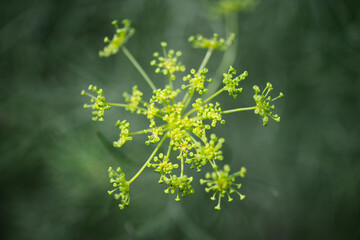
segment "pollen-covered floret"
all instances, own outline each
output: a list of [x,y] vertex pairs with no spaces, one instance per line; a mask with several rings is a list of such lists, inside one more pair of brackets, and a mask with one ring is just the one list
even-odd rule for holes
[[280,93],[276,98],[272,99],[271,96],[268,96],[269,92],[273,90],[272,84],[268,82],[265,88],[261,94],[259,94],[260,92],[260,88],[254,84],[253,88],[255,92],[255,94],[253,97],[256,103],[255,114],[259,114],[262,118],[263,122],[263,126],[266,126],[268,123],[268,116],[269,116],[273,119],[278,122],[280,122],[280,117],[278,114],[274,114],[270,111],[275,109],[275,106],[270,104],[273,100],[274,101],[279,98],[284,97],[284,94],[280,92]]
[[220,210],[221,200],[226,194],[228,197],[228,202],[232,201],[234,199],[229,195],[234,192],[238,194],[241,200],[245,199],[245,195],[243,195],[235,189],[240,189],[241,184],[235,184],[236,177],[245,177],[246,170],[243,166],[240,171],[229,175],[230,169],[229,165],[224,165],[223,170],[216,170],[212,173],[207,173],[205,177],[207,180],[201,179],[199,183],[204,184],[208,185],[205,189],[206,192],[214,191],[214,193],[210,200],[216,200],[216,196],[218,193],[218,203],[215,207],[216,210]]
[[150,64],[157,67],[155,71],[157,73],[161,73],[164,75],[168,75],[169,79],[174,81],[177,77],[173,74],[176,72],[184,72],[185,70],[185,66],[180,62],[178,62],[178,58],[182,55],[181,50],[176,52],[172,49],[167,52],[166,49],[167,43],[162,41],[161,46],[163,49],[163,56],[162,56],[157,52],[156,51],[153,55],[156,59],[152,60]]
[[241,93],[242,92],[242,88],[238,88],[239,82],[245,80],[245,79],[248,75],[248,73],[249,72],[245,71],[240,75],[234,78],[234,77],[232,76],[236,74],[236,71],[231,65],[228,72],[223,74],[224,77],[223,82],[225,85],[224,90],[228,91],[230,95],[234,97],[234,100],[237,96],[237,93]]
[[122,210],[124,207],[129,205],[130,200],[129,189],[129,184],[127,180],[126,182],[125,176],[125,172],[124,174],[119,166],[116,170],[115,172],[112,168],[113,167],[109,167],[108,172],[109,177],[110,179],[110,183],[113,185],[114,189],[107,192],[110,196],[111,195],[119,189],[119,193],[115,193],[114,196],[115,199],[120,200],[119,208]]
[[232,32],[226,40],[223,38],[219,38],[219,34],[215,34],[214,33],[213,38],[204,38],[202,35],[190,36],[189,40],[192,44],[194,48],[201,48],[205,49],[216,50],[225,51],[233,42],[235,38],[235,34],[233,33]]
[[114,147],[118,147],[119,148],[124,145],[126,141],[131,141],[133,137],[129,136],[129,123],[125,120],[122,121],[118,120],[115,125],[117,127],[119,127],[120,131],[120,136],[119,140],[113,142]]
[[107,105],[105,101],[105,98],[103,94],[103,90],[99,89],[95,86],[91,85],[89,85],[88,90],[93,92],[97,94],[97,96],[96,97],[91,94],[87,93],[84,89],[81,93],[81,95],[86,95],[88,96],[92,99],[90,100],[92,104],[84,104],[84,109],[90,108],[94,110],[92,112],[93,116],[92,121],[104,121],[104,114],[105,110],[110,110],[112,106]]
[[116,31],[111,41],[108,37],[105,37],[104,41],[105,43],[109,43],[103,50],[99,52],[99,56],[102,57],[108,57],[117,53],[119,50],[135,32],[135,28],[131,28],[131,22],[128,20],[123,20],[122,22],[124,26],[123,28],[119,28],[118,26],[118,22],[119,21],[115,20],[111,23],[115,26]]

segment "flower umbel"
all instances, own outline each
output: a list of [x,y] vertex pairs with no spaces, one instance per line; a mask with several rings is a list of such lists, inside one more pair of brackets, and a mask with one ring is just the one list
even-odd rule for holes
[[108,172],[110,180],[110,181],[115,189],[108,191],[108,194],[111,195],[119,189],[119,193],[115,193],[114,196],[115,199],[120,200],[121,203],[118,205],[121,210],[125,208],[124,207],[129,205],[130,200],[129,189],[129,184],[127,180],[126,182],[125,175],[119,166],[116,170],[115,172],[112,168],[113,167],[109,167]]
[[214,193],[210,200],[216,200],[216,195],[218,195],[218,204],[213,209],[220,210],[221,199],[227,195],[229,203],[233,198],[229,195],[233,193],[238,193],[241,201],[246,197],[236,190],[241,188],[241,184],[236,184],[235,181],[237,177],[245,177],[246,170],[243,166],[240,171],[229,175],[230,169],[229,165],[224,165],[224,170],[220,170],[214,169],[215,170],[212,174],[208,173],[205,176],[206,180],[202,179],[200,181],[201,184],[205,184],[208,186],[205,189],[206,192],[214,191]]
[[263,126],[266,126],[268,123],[268,116],[269,116],[273,119],[278,122],[280,122],[280,117],[278,114],[274,114],[270,111],[275,109],[275,106],[270,104],[273,100],[274,101],[279,98],[284,97],[284,94],[280,92],[280,93],[276,98],[272,99],[271,96],[268,96],[269,92],[273,90],[272,84],[268,82],[265,88],[261,94],[258,93],[260,93],[260,89],[258,86],[254,85],[253,90],[254,88],[255,94],[253,97],[256,103],[256,105],[255,114],[259,114],[262,118],[263,122]]
[[103,90],[99,89],[95,86],[91,85],[89,85],[88,90],[93,92],[97,94],[97,96],[96,97],[89,93],[88,93],[84,90],[82,90],[81,95],[86,95],[90,97],[91,98],[90,102],[93,104],[84,104],[84,109],[90,108],[94,110],[92,113],[94,117],[91,119],[94,121],[104,121],[104,114],[105,110],[110,110],[111,108],[112,107],[105,103],[105,98],[103,95]]
[[231,33],[227,39],[221,38],[220,39],[218,34],[214,34],[212,38],[205,38],[201,35],[199,34],[195,36],[191,36],[188,41],[192,43],[194,48],[199,48],[217,50],[224,51],[231,45],[235,38],[235,34]]
[[[114,188],[109,194],[120,191],[113,196],[120,201],[119,208],[123,209],[129,205],[130,199],[129,190],[131,183],[137,179],[146,168],[152,168],[160,175],[159,183],[168,185],[164,193],[176,194],[176,201],[194,193],[194,189],[192,185],[195,172],[201,172],[206,165],[212,169],[212,173],[206,173],[200,183],[206,185],[206,192],[215,191],[212,200],[219,199],[215,209],[220,210],[221,199],[228,195],[228,201],[232,200],[231,193],[237,193],[242,201],[245,196],[238,192],[241,185],[236,183],[237,177],[245,177],[245,168],[230,175],[230,167],[225,164],[223,170],[219,170],[220,163],[224,160],[222,146],[225,140],[208,131],[220,124],[225,124],[224,114],[253,110],[263,118],[264,126],[268,123],[268,115],[277,121],[281,120],[279,116],[270,112],[275,108],[270,102],[282,97],[282,93],[276,98],[272,99],[268,94],[273,88],[269,82],[261,95],[258,87],[254,85],[256,106],[232,109],[223,111],[219,101],[212,100],[225,91],[235,99],[242,90],[240,84],[248,75],[247,70],[235,78],[236,71],[232,66],[223,76],[223,86],[217,92],[206,98],[201,98],[206,94],[208,85],[213,83],[212,79],[207,76],[209,72],[206,65],[210,58],[212,50],[226,50],[235,36],[231,36],[226,40],[215,34],[212,39],[206,39],[199,35],[190,39],[195,48],[207,48],[208,50],[198,70],[193,69],[182,77],[182,83],[172,83],[177,79],[175,75],[185,71],[185,66],[177,60],[182,52],[172,50],[166,51],[167,43],[160,43],[164,54],[155,53],[151,65],[155,67],[155,72],[160,73],[168,77],[168,84],[161,88],[156,87],[149,77],[130,53],[123,45],[135,31],[130,28],[130,21],[124,21],[124,28],[119,29],[115,21],[116,32],[112,41],[101,53],[102,56],[108,56],[115,53],[120,49],[130,60],[152,89],[152,96],[147,100],[143,98],[143,94],[136,85],[132,89],[132,94],[124,93],[125,103],[106,102],[103,94],[103,90],[91,85],[88,90],[97,94],[95,96],[82,90],[82,94],[90,97],[91,104],[83,107],[93,109],[94,121],[103,121],[104,111],[114,107],[119,107],[133,114],[144,115],[150,124],[141,130],[130,132],[130,123],[126,120],[116,122],[115,126],[120,129],[119,139],[113,143],[115,147],[122,147],[127,141],[131,141],[135,135],[148,134],[145,144],[153,147],[153,152],[129,181],[125,179],[125,173],[119,168],[115,171],[110,167],[108,171],[111,182]],[[182,86],[177,89],[173,86]]]
[[111,41],[108,37],[105,37],[104,41],[105,43],[109,43],[103,50],[99,52],[99,56],[102,57],[108,57],[117,53],[122,46],[126,43],[131,36],[135,33],[135,29],[131,27],[131,23],[130,21],[125,19],[125,20],[121,21],[124,26],[123,28],[119,28],[118,26],[118,22],[119,21],[115,20],[111,23],[115,26],[116,31]]

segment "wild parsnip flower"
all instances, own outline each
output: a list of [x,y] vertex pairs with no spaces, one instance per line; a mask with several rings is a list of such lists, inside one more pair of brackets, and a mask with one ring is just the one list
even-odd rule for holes
[[239,84],[239,82],[245,80],[245,79],[248,75],[248,73],[249,72],[245,71],[240,75],[234,78],[233,75],[237,74],[236,73],[236,71],[231,65],[228,72],[223,74],[224,77],[223,82],[225,85],[224,90],[228,91],[230,95],[234,97],[235,100],[237,96],[237,93],[241,93],[242,92],[242,88],[238,88]]
[[126,182],[125,175],[119,166],[116,170],[115,172],[112,168],[113,167],[109,167],[108,172],[110,180],[114,188],[113,190],[108,191],[108,194],[111,195],[119,189],[119,193],[115,193],[114,195],[115,199],[120,200],[121,203],[118,205],[121,210],[125,208],[124,207],[129,205],[130,200],[129,189],[129,184],[127,180]]
[[90,102],[93,104],[84,104],[85,109],[89,108],[93,109],[92,113],[94,117],[91,119],[94,121],[104,121],[104,114],[105,110],[110,110],[111,108],[112,107],[105,103],[105,98],[103,95],[103,90],[99,89],[95,86],[91,85],[89,85],[88,90],[93,92],[97,94],[97,96],[91,95],[93,94],[88,93],[84,90],[82,90],[81,95],[86,95],[90,97]]
[[205,176],[206,180],[202,179],[200,181],[201,184],[205,184],[208,186],[205,189],[206,192],[214,191],[214,193],[210,200],[216,200],[216,195],[218,195],[218,203],[215,207],[216,210],[220,210],[221,200],[226,194],[228,197],[228,202],[232,201],[234,199],[229,195],[233,193],[238,193],[241,201],[246,197],[236,190],[241,188],[241,184],[236,184],[235,181],[237,177],[245,177],[246,170],[243,166],[240,171],[229,175],[230,170],[230,166],[225,164],[223,170],[214,169],[215,171],[211,173],[207,173]]
[[231,33],[227,39],[221,38],[220,39],[218,34],[214,34],[212,38],[205,38],[201,35],[199,34],[195,36],[190,36],[189,38],[189,42],[191,42],[194,48],[199,48],[217,50],[224,51],[231,45],[235,38],[235,34]]
[[118,25],[118,21],[114,20],[112,23],[116,30],[115,35],[114,33],[113,37],[111,41],[108,37],[105,37],[104,41],[105,43],[109,43],[103,50],[99,52],[99,56],[102,57],[108,57],[117,53],[119,50],[128,40],[135,33],[135,29],[131,27],[131,22],[126,19],[121,22],[124,26],[123,28],[119,28]]
[[189,81],[189,84],[187,85],[182,85],[182,89],[184,89],[188,88],[190,92],[191,91],[195,91],[199,93],[201,95],[208,92],[208,91],[205,87],[205,82],[211,83],[212,81],[212,79],[206,79],[206,73],[208,73],[208,69],[204,68],[205,69],[199,69],[201,70],[197,73],[195,69],[192,69],[188,75],[183,78],[184,81]]
[[124,93],[123,95],[125,99],[125,102],[128,103],[126,110],[131,111],[129,112],[133,113],[136,111],[139,115],[142,111],[141,107],[140,109],[139,106],[140,102],[141,104],[143,92],[139,91],[137,86],[135,85],[132,89],[132,95],[129,94],[125,92]]
[[163,191],[166,193],[170,193],[173,194],[177,193],[177,197],[176,197],[175,201],[180,201],[180,193],[182,197],[184,197],[194,193],[194,189],[191,185],[192,180],[193,182],[193,177],[188,177],[185,175],[179,177],[175,175],[173,175],[169,178],[165,177],[163,179],[165,183],[169,185],[169,187]]
[[130,199],[130,184],[137,179],[146,168],[153,168],[160,176],[159,182],[168,186],[163,192],[167,193],[176,194],[175,200],[179,201],[183,197],[193,194],[194,190],[192,186],[194,167],[198,173],[208,165],[212,168],[212,173],[206,173],[205,180],[201,179],[201,184],[206,184],[206,192],[214,191],[213,200],[218,196],[218,203],[215,208],[220,210],[221,199],[226,195],[231,202],[230,194],[236,192],[242,200],[244,196],[236,190],[240,188],[240,184],[235,183],[236,177],[244,177],[246,171],[244,167],[238,172],[230,174],[230,167],[226,164],[223,169],[219,171],[219,164],[223,159],[222,146],[225,140],[208,132],[218,123],[225,124],[224,114],[253,110],[263,118],[265,127],[269,115],[277,121],[281,118],[271,112],[275,107],[269,103],[284,95],[281,94],[274,99],[267,95],[273,89],[269,82],[261,95],[258,87],[254,85],[256,106],[226,110],[222,110],[220,102],[212,102],[214,98],[223,92],[227,92],[235,98],[243,91],[239,84],[249,75],[246,71],[235,78],[236,71],[232,66],[223,76],[223,87],[213,94],[205,99],[201,98],[207,91],[207,86],[213,82],[207,75],[209,70],[205,67],[211,55],[212,51],[216,49],[223,50],[230,44],[232,37],[227,40],[220,38],[215,34],[213,39],[206,39],[199,36],[191,38],[195,48],[207,48],[208,50],[198,70],[193,69],[182,78],[183,82],[182,87],[178,89],[174,87],[173,83],[176,79],[175,73],[184,72],[186,67],[178,61],[182,52],[172,50],[166,51],[167,44],[163,42],[161,46],[163,50],[163,57],[157,53],[153,54],[156,59],[150,63],[156,68],[156,72],[168,76],[168,84],[162,88],[157,88],[152,81],[130,53],[123,45],[132,34],[129,21],[125,21],[123,30],[119,30],[115,24],[117,32],[114,36],[113,43],[104,49],[102,56],[108,56],[115,53],[120,49],[134,65],[152,90],[152,95],[149,100],[143,99],[143,94],[136,85],[132,89],[132,94],[124,93],[125,103],[116,103],[106,102],[103,94],[103,90],[91,85],[89,87],[89,92],[95,92],[97,97],[82,90],[82,94],[91,97],[91,105],[85,104],[85,108],[93,108],[94,121],[103,121],[104,111],[114,107],[120,107],[129,112],[135,114],[144,115],[149,121],[149,125],[142,130],[131,132],[129,122],[118,120],[115,125],[120,130],[119,139],[113,143],[115,147],[121,147],[127,142],[132,140],[135,135],[147,134],[146,145],[155,146],[153,152],[131,179],[125,179],[125,175],[119,167],[115,172],[110,166],[109,173],[110,181],[115,189],[111,190],[109,194],[118,191],[120,192],[113,195],[120,200],[120,210],[129,205]]
[[262,118],[263,122],[263,126],[266,126],[268,123],[268,116],[269,116],[273,119],[278,122],[280,122],[280,116],[277,115],[279,114],[274,114],[270,111],[275,109],[275,106],[270,104],[273,100],[274,101],[279,98],[284,97],[284,93],[280,93],[279,96],[273,99],[269,95],[268,97],[269,92],[273,90],[272,84],[268,82],[265,88],[261,94],[258,93],[260,93],[260,89],[258,86],[254,85],[253,90],[254,88],[255,94],[253,97],[256,103],[255,114],[259,114]]
[[177,77],[173,74],[176,72],[184,72],[185,70],[185,66],[180,62],[178,62],[178,59],[182,54],[181,50],[176,52],[172,49],[167,52],[166,50],[167,44],[166,42],[161,42],[161,46],[163,49],[163,56],[162,56],[157,52],[156,51],[153,55],[156,59],[152,60],[150,64],[157,67],[155,71],[157,73],[161,73],[168,76],[169,80],[175,80],[176,78]]
[[210,9],[212,13],[220,15],[226,15],[235,14],[242,11],[247,11],[253,9],[257,4],[258,0],[220,0],[216,1],[210,1],[208,2],[208,6]]
[[131,141],[132,139],[133,138],[129,136],[129,123],[125,120],[122,121],[118,120],[115,125],[117,127],[120,129],[120,136],[119,140],[113,142],[114,147],[118,147],[119,148],[124,145],[126,141]]

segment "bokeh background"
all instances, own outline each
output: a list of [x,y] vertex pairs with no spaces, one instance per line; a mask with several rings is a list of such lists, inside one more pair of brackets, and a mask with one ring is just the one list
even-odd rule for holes
[[[226,14],[219,11],[219,1],[171,0],[32,0],[0,1],[0,239],[198,239],[360,239],[360,1],[302,0],[261,0],[255,5],[240,5]],[[210,37],[214,31],[223,36],[230,31],[237,33],[237,41],[225,56],[221,53],[215,53],[208,66],[213,78],[218,79],[217,67],[223,63],[233,66],[240,71],[247,70],[250,75],[244,83],[244,92],[234,103],[231,97],[225,95],[219,99],[225,108],[252,105],[253,84],[263,87],[268,80],[274,85],[274,96],[281,90],[286,97],[276,102],[276,111],[283,118],[280,124],[273,121],[264,129],[260,117],[249,112],[226,116],[227,124],[213,131],[227,140],[224,146],[225,160],[234,170],[244,166],[249,170],[241,191],[248,196],[243,201],[223,202],[221,213],[213,210],[214,204],[198,183],[194,184],[196,194],[176,203],[174,197],[163,194],[164,186],[157,184],[157,176],[149,169],[132,185],[130,208],[120,211],[115,200],[106,193],[110,186],[106,172],[109,166],[120,166],[130,175],[137,171],[152,149],[145,146],[141,137],[118,149],[112,148],[112,141],[117,139],[119,133],[113,124],[117,119],[127,119],[134,126],[147,124],[147,119],[116,109],[107,114],[105,123],[93,123],[89,112],[81,107],[88,100],[79,93],[91,83],[103,87],[107,99],[122,101],[122,91],[130,91],[135,84],[149,96],[148,88],[136,70],[122,54],[105,59],[98,58],[98,51],[104,47],[103,38],[113,34],[112,19],[131,19],[137,32],[126,46],[159,86],[164,80],[156,76],[150,64],[152,53],[160,50],[160,41],[167,41],[169,47],[183,51],[182,61],[189,69],[198,67],[205,53],[201,50],[193,50],[186,39],[197,32]]]

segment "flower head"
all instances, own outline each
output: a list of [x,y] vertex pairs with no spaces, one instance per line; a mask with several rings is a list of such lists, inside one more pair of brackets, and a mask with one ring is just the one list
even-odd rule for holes
[[269,116],[273,119],[278,122],[280,122],[280,117],[278,114],[274,114],[270,111],[275,109],[275,106],[270,104],[273,100],[274,101],[279,98],[284,97],[284,94],[280,92],[280,93],[276,98],[272,99],[271,96],[268,96],[269,92],[273,90],[272,84],[268,82],[265,88],[261,94],[259,94],[260,92],[260,88],[254,84],[253,88],[255,92],[255,94],[253,97],[256,103],[255,114],[259,114],[262,118],[263,122],[263,126],[266,126],[268,123],[268,116]]
[[176,72],[184,72],[185,70],[185,66],[180,62],[178,62],[178,59],[182,54],[181,50],[176,52],[172,49],[167,52],[166,50],[167,44],[168,43],[162,41],[161,46],[163,49],[163,56],[162,56],[157,52],[156,51],[153,55],[156,59],[152,60],[150,64],[157,67],[155,71],[157,73],[161,73],[168,76],[170,80],[175,80],[176,78],[177,77],[173,74]]
[[90,104],[84,104],[85,109],[89,108],[93,109],[92,113],[94,117],[91,119],[94,121],[104,121],[104,114],[105,110],[110,110],[111,108],[112,107],[107,104],[106,104],[102,89],[98,89],[96,86],[90,85],[89,84],[88,90],[93,92],[97,94],[97,96],[96,97],[91,94],[87,93],[84,89],[81,93],[81,95],[87,95],[91,98],[90,102],[92,103]]
[[108,57],[117,53],[119,50],[128,40],[135,32],[135,28],[131,28],[131,22],[126,19],[122,21],[122,22],[124,26],[123,28],[119,28],[118,26],[118,22],[119,21],[115,20],[111,23],[115,26],[116,31],[111,41],[108,37],[105,37],[104,42],[109,44],[103,49],[103,50],[99,52],[99,56],[102,57]]
[[189,88],[189,92],[196,91],[201,95],[208,92],[204,85],[206,81],[210,83],[212,82],[212,79],[206,79],[206,78],[205,74],[208,73],[208,69],[204,68],[205,69],[201,69],[198,73],[193,69],[189,72],[192,74],[189,74],[183,78],[184,81],[188,81],[190,83],[187,85],[183,85],[182,88],[183,89]]
[[116,170],[115,172],[112,168],[113,167],[109,167],[108,172],[110,180],[110,183],[113,185],[114,189],[107,192],[110,196],[111,195],[119,189],[119,193],[115,193],[114,196],[115,199],[120,200],[121,203],[118,205],[121,210],[125,208],[124,207],[129,205],[130,200],[129,189],[129,184],[127,180],[126,182],[125,175],[119,166]]
[[125,99],[125,102],[129,104],[126,106],[126,110],[130,111],[132,113],[136,111],[138,114],[142,113],[142,109],[141,109],[138,107],[142,100],[142,95],[144,94],[140,91],[139,91],[137,86],[135,85],[132,89],[132,95],[129,94],[125,92],[123,95]]
[[176,201],[180,201],[180,194],[184,197],[194,193],[194,189],[191,185],[192,180],[193,182],[193,177],[188,177],[185,175],[179,177],[175,175],[173,175],[169,178],[165,177],[163,179],[165,183],[169,185],[169,187],[163,191],[166,193],[169,193],[173,194],[177,193]]
[[239,82],[245,80],[245,79],[248,75],[248,73],[249,72],[245,71],[240,75],[234,78],[234,77],[232,76],[236,74],[236,71],[231,65],[228,72],[223,74],[224,77],[223,82],[225,85],[224,90],[228,91],[230,95],[234,97],[234,100],[237,96],[237,93],[241,93],[242,92],[242,88],[238,88]]
[[208,186],[205,189],[206,192],[214,191],[214,193],[210,200],[216,200],[216,196],[218,193],[218,203],[215,207],[216,210],[220,210],[221,200],[226,194],[228,197],[228,202],[232,201],[234,199],[229,195],[234,192],[238,194],[241,200],[245,199],[245,195],[243,195],[235,189],[240,189],[241,184],[235,184],[236,177],[245,177],[246,169],[242,166],[241,170],[233,174],[229,174],[230,170],[229,165],[224,165],[224,169],[219,171],[215,170],[212,174],[208,173],[205,175],[206,180],[202,179],[200,181],[201,184],[205,184]]
[[129,123],[125,120],[122,121],[118,120],[115,125],[117,127],[121,130],[120,132],[120,136],[119,140],[113,142],[114,147],[118,147],[119,148],[124,145],[126,141],[131,141],[133,137],[129,136]]
[[192,44],[194,48],[199,48],[215,50],[225,51],[233,42],[235,38],[235,34],[231,33],[227,39],[221,38],[220,39],[218,34],[214,34],[212,38],[204,38],[202,35],[190,36],[189,40]]

